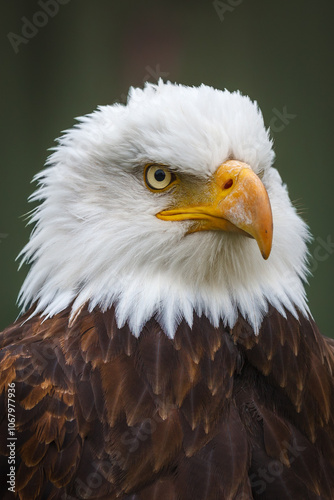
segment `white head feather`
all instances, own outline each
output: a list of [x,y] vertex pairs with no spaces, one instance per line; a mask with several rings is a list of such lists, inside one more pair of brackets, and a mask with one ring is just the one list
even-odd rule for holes
[[[156,85],[147,84],[144,89],[131,89],[127,105],[102,106],[94,113],[79,119],[80,123],[64,134],[47,163],[47,168],[36,176],[40,186],[30,199],[42,202],[30,220],[35,226],[29,242],[21,253],[24,262],[33,264],[20,292],[20,304],[25,308],[32,303],[37,303],[36,311],[48,316],[54,315],[73,303],[72,315],[87,303],[92,310],[96,305],[103,310],[115,305],[119,327],[128,322],[134,334],[138,335],[147,320],[155,315],[167,335],[173,336],[179,322],[184,318],[191,325],[194,312],[206,315],[215,326],[221,319],[232,328],[240,311],[257,332],[269,303],[283,313],[285,308],[295,314],[297,309],[308,315],[302,279],[305,279],[308,230],[289,200],[287,190],[278,173],[272,166],[274,155],[271,141],[256,103],[237,92],[220,91],[204,85],[194,88],[160,82]],[[181,174],[207,180],[224,161],[232,158],[248,163],[261,178],[268,192],[273,212],[274,232],[272,252],[268,260],[263,260],[255,241],[238,234],[219,231],[202,231],[186,235],[188,222],[165,222],[154,216],[171,202],[172,193],[151,193],[143,183],[143,168],[147,163],[156,162],[168,165]]]

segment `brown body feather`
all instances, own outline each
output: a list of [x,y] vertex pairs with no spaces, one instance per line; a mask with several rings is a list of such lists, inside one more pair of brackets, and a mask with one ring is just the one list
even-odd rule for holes
[[[192,329],[182,322],[173,341],[167,338],[153,318],[147,324],[137,340],[126,327],[117,328],[113,309],[105,313],[82,311],[72,326],[68,326],[69,309],[44,322],[39,316],[28,319],[32,311],[0,335],[0,402],[1,414],[0,431],[0,499],[15,498],[22,500],[42,499],[159,500],[334,499],[334,348],[318,331],[313,321],[302,317],[298,321],[288,313],[286,319],[272,308],[263,322],[259,336],[255,336],[248,324],[241,317],[232,330],[212,327],[207,319],[195,317]],[[16,495],[8,491],[7,390],[11,382],[15,382],[16,454]]]

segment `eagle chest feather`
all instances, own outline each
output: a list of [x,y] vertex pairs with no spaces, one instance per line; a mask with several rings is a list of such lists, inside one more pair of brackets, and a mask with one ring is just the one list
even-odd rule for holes
[[[205,317],[195,317],[191,329],[184,320],[179,326],[173,339],[167,338],[154,318],[147,322],[138,338],[134,337],[127,326],[118,329],[113,308],[106,312],[82,310],[72,326],[68,326],[69,309],[43,322],[39,316],[27,319],[32,311],[2,333],[0,366],[2,390],[15,380],[17,449],[16,487],[18,499],[67,499],[76,498],[138,500],[289,498],[333,498],[334,437],[333,432],[333,353],[312,322],[302,316],[297,320],[289,312],[285,319],[274,308],[270,308],[257,337],[241,315],[232,330],[222,327],[214,328]],[[8,450],[4,438],[1,444],[1,467],[6,467]],[[1,498],[9,498],[6,481],[4,476],[0,486]],[[6,415],[6,394],[2,391],[2,412]]]

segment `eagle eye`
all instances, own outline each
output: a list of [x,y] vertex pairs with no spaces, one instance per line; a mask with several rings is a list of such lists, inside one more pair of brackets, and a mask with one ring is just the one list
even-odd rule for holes
[[155,164],[146,166],[144,173],[144,177],[145,183],[148,188],[153,191],[159,191],[164,190],[170,186],[176,179],[175,174],[171,172],[168,168],[162,165]]

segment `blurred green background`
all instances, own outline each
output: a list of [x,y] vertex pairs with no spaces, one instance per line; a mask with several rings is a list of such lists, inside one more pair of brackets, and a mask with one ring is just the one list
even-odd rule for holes
[[[15,301],[27,269],[18,272],[15,258],[27,240],[30,232],[22,216],[30,209],[27,198],[34,188],[30,183],[33,175],[41,169],[54,139],[65,129],[73,125],[74,117],[91,112],[97,105],[123,101],[130,85],[142,85],[145,80],[156,81],[158,76],[189,85],[207,84],[220,88],[239,89],[258,101],[268,126],[272,124],[277,158],[276,164],[289,188],[291,197],[296,203],[310,227],[315,239],[310,247],[313,276],[307,289],[311,310],[324,335],[334,336],[331,318],[333,313],[334,227],[333,220],[334,197],[333,150],[334,75],[333,64],[333,3],[298,0],[273,2],[252,0],[200,1],[110,1],[58,0],[39,1],[13,0],[2,3],[1,72],[2,150],[0,230],[0,329],[16,319],[18,311]],[[43,14],[42,3],[49,8],[49,14]],[[40,25],[35,29],[29,22]]]

